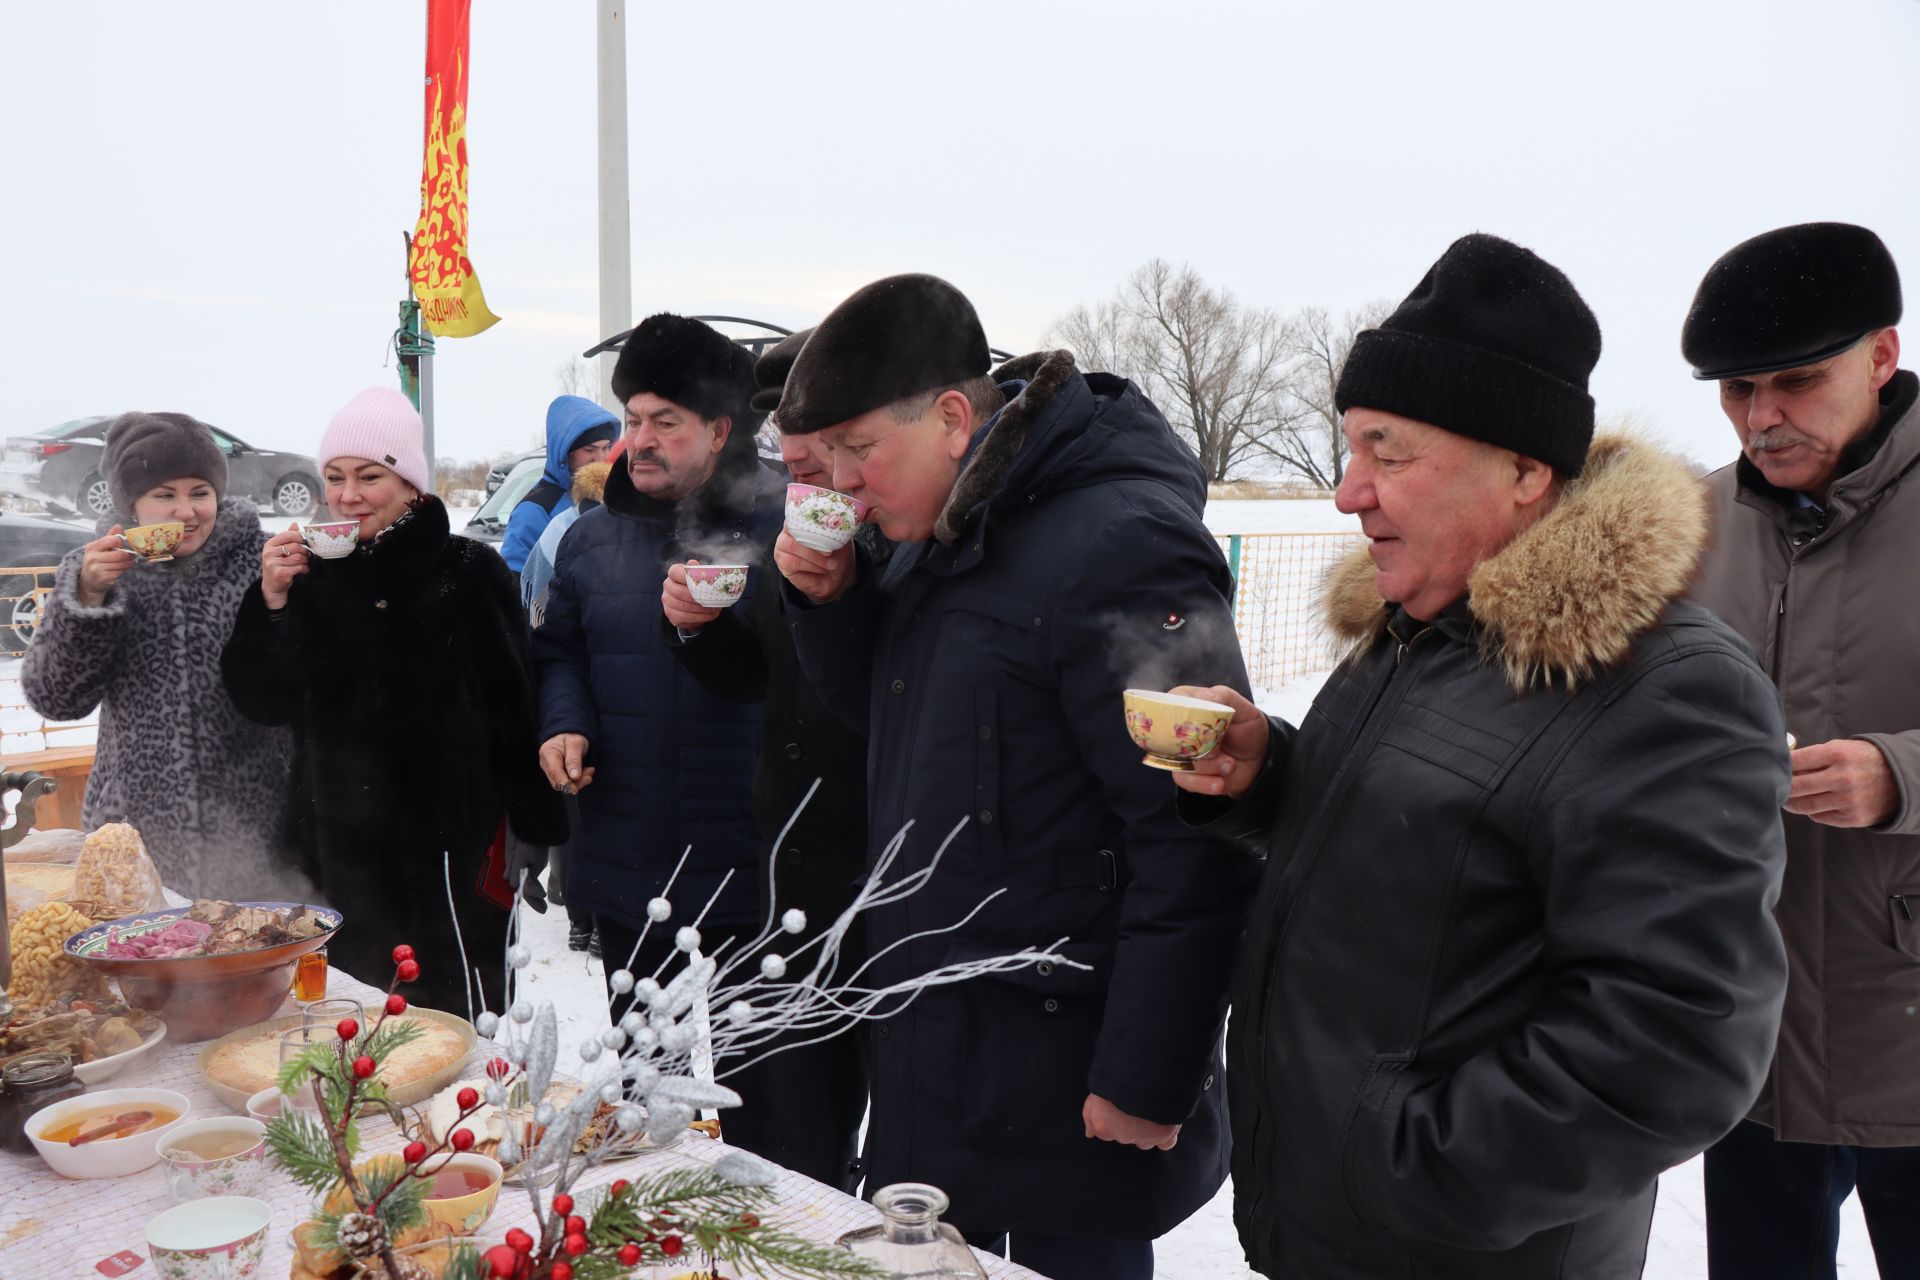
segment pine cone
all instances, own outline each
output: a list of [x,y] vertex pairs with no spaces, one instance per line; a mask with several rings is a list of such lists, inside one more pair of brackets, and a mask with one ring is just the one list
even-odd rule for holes
[[374,1255],[387,1246],[387,1235],[383,1224],[378,1216],[361,1212],[350,1212],[341,1218],[337,1231],[337,1239],[342,1250],[351,1258],[364,1259]]

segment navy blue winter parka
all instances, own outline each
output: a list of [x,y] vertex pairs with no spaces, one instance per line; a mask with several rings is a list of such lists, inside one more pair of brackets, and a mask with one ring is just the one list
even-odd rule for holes
[[746,438],[740,448],[730,443],[712,481],[679,504],[660,503],[635,490],[626,466],[616,465],[609,476],[604,505],[580,518],[561,541],[543,622],[533,638],[540,689],[541,740],[566,732],[585,735],[596,777],[579,795],[580,826],[574,838],[567,888],[569,900],[637,929],[644,923],[647,900],[661,891],[684,850],[692,851],[672,893],[676,923],[690,922],[730,868],[738,872],[708,919],[710,925],[755,923],[759,841],[750,805],[762,706],[725,700],[693,679],[667,649],[660,630],[660,599],[666,566],[687,560],[751,564],[747,594],[774,588],[776,569],[761,562],[784,516],[781,477],[762,467]]
[[[873,1099],[868,1151],[869,1185],[927,1180],[951,1194],[950,1220],[968,1232],[1024,1231],[1138,1240],[1163,1234],[1208,1200],[1225,1177],[1227,1152],[1219,1042],[1227,988],[1257,867],[1179,822],[1169,778],[1145,766],[1124,725],[1123,689],[1246,680],[1230,611],[1230,571],[1201,518],[1206,489],[1198,462],[1151,403],[1124,379],[1077,372],[1065,351],[1023,360],[1033,378],[978,436],[931,541],[900,545],[884,573],[867,572],[841,600],[817,608],[783,587],[803,667],[830,708],[870,730],[871,852],[913,821],[896,874],[924,869],[945,835],[966,820],[923,891],[870,917],[876,983],[1065,937],[1064,953],[1087,968],[1053,964],[934,989],[872,1032]],[[1173,1151],[1147,1151],[1086,1138],[1081,1113],[1090,1092],[1148,1120],[1185,1126]],[[948,926],[1000,889],[1007,890],[962,927],[885,951],[907,935]]]

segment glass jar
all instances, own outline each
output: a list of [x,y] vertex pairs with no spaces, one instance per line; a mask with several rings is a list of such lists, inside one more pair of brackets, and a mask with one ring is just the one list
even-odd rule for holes
[[69,1054],[59,1051],[45,1051],[22,1055],[9,1062],[0,1074],[0,1147],[17,1153],[34,1154],[36,1149],[24,1131],[27,1120],[41,1108],[86,1092],[86,1085],[75,1076]]
[[837,1243],[857,1255],[879,1264],[890,1277],[912,1277],[916,1280],[985,1280],[985,1272],[958,1230],[939,1221],[939,1215],[950,1206],[945,1192],[926,1184],[902,1183],[881,1188],[872,1198],[883,1219],[879,1224],[843,1235]]

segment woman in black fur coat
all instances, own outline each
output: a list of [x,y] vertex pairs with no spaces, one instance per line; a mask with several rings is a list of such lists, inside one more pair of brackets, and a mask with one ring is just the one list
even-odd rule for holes
[[503,815],[521,839],[544,847],[565,839],[561,801],[539,773],[525,627],[511,573],[493,549],[450,533],[446,509],[429,493],[419,417],[399,391],[364,391],[333,419],[319,449],[329,505],[340,518],[358,520],[358,547],[342,559],[312,557],[297,528],[272,538],[262,551],[262,580],[245,598],[222,662],[224,681],[239,711],[258,722],[291,725],[296,745],[294,819],[322,899],[345,914],[345,925],[329,950],[334,963],[358,979],[380,986],[390,977],[394,945],[414,945],[423,973],[403,990],[417,1003],[466,1015],[470,974],[460,973],[444,854],[468,962],[485,981],[486,1006],[498,1010],[507,913],[483,894],[483,881],[504,884],[504,869],[488,862]]

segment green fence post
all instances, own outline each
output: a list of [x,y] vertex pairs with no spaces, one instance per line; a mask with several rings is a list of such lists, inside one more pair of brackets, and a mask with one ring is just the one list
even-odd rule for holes
[[1239,575],[1242,546],[1242,534],[1232,534],[1229,540],[1229,561],[1230,573],[1237,584]]

